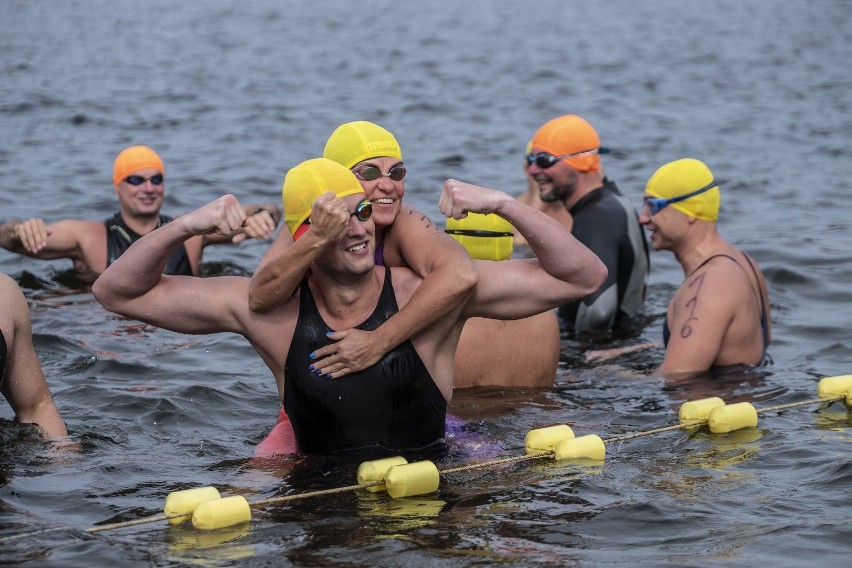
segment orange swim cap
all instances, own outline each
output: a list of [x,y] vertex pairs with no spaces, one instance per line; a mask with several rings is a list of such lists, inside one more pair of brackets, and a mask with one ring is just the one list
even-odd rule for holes
[[[600,140],[596,131],[587,121],[576,115],[564,115],[551,120],[540,127],[533,137],[531,143],[533,147],[555,156],[578,153],[600,149]],[[592,172],[600,170],[600,159],[598,154],[594,154],[571,158],[564,160],[575,169],[582,172]]]
[[156,152],[146,146],[133,146],[122,151],[117,157],[114,164],[113,182],[115,187],[129,175],[135,171],[147,168],[156,168],[161,174],[165,174],[162,160]]

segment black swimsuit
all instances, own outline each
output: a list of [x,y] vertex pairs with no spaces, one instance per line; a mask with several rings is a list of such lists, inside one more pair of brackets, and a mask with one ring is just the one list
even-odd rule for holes
[[[284,368],[285,379],[284,408],[293,426],[299,450],[305,453],[325,453],[365,448],[383,448],[391,450],[416,450],[444,440],[447,402],[410,341],[406,341],[383,357],[379,362],[364,370],[336,379],[319,376],[307,368],[312,364],[310,353],[334,342],[325,335],[332,329],[322,319],[306,280],[300,284],[300,307],[294,335]],[[369,318],[356,328],[364,330],[374,330],[398,311],[390,270],[385,267],[385,280],[377,306]]]
[[[130,229],[123,220],[118,211],[114,216],[104,220],[107,230],[107,266],[111,265],[118,258],[136,241],[142,236]],[[181,244],[170,257],[163,273],[169,275],[183,275],[194,276],[185,245]],[[173,221],[171,217],[160,215],[158,227]]]
[[[768,315],[763,295],[762,293],[758,292],[761,311],[761,323],[763,348],[760,362],[758,365],[762,364],[765,359],[769,341],[768,334]],[[704,266],[711,260],[718,257],[726,257],[732,260],[739,266],[741,266],[734,257],[721,253],[709,257],[691,272],[693,273]],[[667,318],[664,318],[663,335],[663,341],[665,346],[667,346],[670,338],[670,330],[668,324]],[[759,286],[760,280],[755,267],[748,255],[744,255],[751,269],[754,274]]]

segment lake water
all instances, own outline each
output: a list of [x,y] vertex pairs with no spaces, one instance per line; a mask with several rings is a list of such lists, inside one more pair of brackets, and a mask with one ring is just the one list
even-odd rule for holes
[[[440,468],[522,453],[528,429],[568,421],[577,433],[613,436],[674,424],[681,402],[710,395],[767,406],[815,398],[820,377],[852,373],[852,257],[849,247],[852,177],[852,3],[841,0],[583,3],[571,1],[293,2],[37,1],[5,0],[0,12],[0,218],[105,218],[117,208],[110,185],[113,158],[126,145],[147,144],[163,155],[168,176],[166,214],[185,212],[230,191],[247,203],[278,199],[286,168],[319,154],[329,133],[343,121],[375,120],[397,134],[409,173],[406,200],[440,222],[437,200],[441,182],[451,177],[520,193],[522,149],[538,126],[555,116],[574,112],[590,120],[612,152],[604,167],[638,206],[646,179],[663,163],[688,155],[708,162],[723,190],[721,233],[759,261],[769,282],[773,318],[772,365],[758,372],[673,385],[652,373],[663,354],[649,351],[597,366],[583,364],[567,341],[555,388],[544,391],[479,390],[457,394],[452,409],[464,422]],[[205,485],[253,499],[355,484],[354,467],[317,458],[296,464],[252,462],[252,451],[273,424],[279,407],[270,373],[243,339],[227,335],[181,336],[117,318],[67,282],[69,263],[36,261],[0,251],[0,268],[20,282],[31,304],[36,346],[58,406],[80,450],[58,451],[39,442],[0,404],[0,563],[31,566],[328,565],[792,566],[846,564],[851,547],[852,421],[845,406],[807,407],[762,414],[758,428],[727,435],[677,431],[609,446],[606,464],[583,467],[536,462],[447,475],[436,494],[394,503],[385,495],[356,492],[258,509],[250,526],[208,534],[160,523],[90,535],[86,527],[158,514],[170,491]],[[660,340],[664,308],[683,275],[670,253],[654,253],[643,339]],[[204,266],[206,274],[252,272],[268,243],[208,248]]]

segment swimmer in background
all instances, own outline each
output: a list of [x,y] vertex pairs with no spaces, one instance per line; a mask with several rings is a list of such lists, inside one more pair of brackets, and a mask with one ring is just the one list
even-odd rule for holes
[[[742,365],[756,366],[765,362],[771,337],[770,306],[765,278],[757,264],[750,256],[731,245],[719,234],[717,223],[721,201],[720,188],[707,164],[692,158],[684,158],[663,165],[650,177],[645,190],[640,222],[648,231],[654,250],[671,250],[683,269],[684,279],[668,306],[663,328],[665,356],[659,370],[663,376],[677,378],[704,371]],[[644,343],[620,349],[604,350],[590,354],[589,361],[600,361],[655,345]]]
[[[533,176],[529,174],[530,163],[527,156],[531,154],[532,144],[530,140],[525,149],[523,163],[522,167],[527,186],[524,192],[516,197],[518,201],[543,212],[555,219],[570,232],[573,227],[573,219],[567,209],[560,202],[546,202],[541,199],[539,187],[537,182]],[[528,244],[521,234],[513,229],[514,243],[517,246],[522,246]]]
[[[416,294],[399,312],[373,331],[353,329],[337,331],[330,336],[336,342],[313,353],[314,365],[322,374],[338,378],[373,365],[386,353],[460,306],[477,282],[478,276],[474,263],[462,246],[447,235],[426,216],[403,203],[406,171],[400,146],[393,134],[380,126],[366,121],[354,121],[338,126],[326,142],[323,157],[335,161],[354,173],[372,204],[373,218],[376,228],[376,264],[409,267],[424,279]],[[301,228],[296,241],[285,231],[281,231],[259,264],[252,278],[249,303],[252,310],[262,313],[282,304],[290,297],[325,244],[333,240],[347,222],[348,216],[338,203],[327,225],[314,222]],[[315,208],[330,208],[333,200],[329,197],[316,200]]]
[[67,429],[55,405],[33,346],[31,319],[26,299],[15,281],[5,274],[0,273],[0,390],[14,411],[17,422],[36,424],[47,438],[67,437]]
[[[524,319],[502,320],[471,317],[465,323],[457,349],[454,367],[455,389],[477,386],[488,386],[518,388],[546,388],[554,385],[560,352],[559,326],[555,310],[547,311]],[[478,260],[501,261],[509,259],[513,251],[513,232],[518,233],[509,222],[495,214],[468,213],[462,220],[447,219],[445,231],[462,244],[473,258]],[[458,188],[465,184],[454,182]]]
[[630,335],[638,331],[642,324],[641,312],[649,269],[648,248],[634,208],[612,180],[605,175],[600,162],[600,154],[609,151],[601,147],[597,132],[587,121],[577,115],[564,115],[551,120],[539,128],[532,138],[530,152],[526,157],[529,165],[528,174],[538,183],[540,200],[562,207],[573,220],[570,232],[593,251],[608,267],[608,278],[599,290],[583,299],[565,304],[559,308],[558,313],[563,330],[575,334]]
[[[65,219],[48,225],[40,218],[7,221],[0,226],[0,246],[12,252],[44,260],[64,258],[71,259],[74,271],[81,281],[91,283],[134,242],[143,235],[171,221],[171,217],[159,214],[164,198],[165,183],[163,162],[158,154],[146,146],[135,146],[123,150],[115,159],[113,175],[114,190],[119,202],[119,211],[104,221]],[[247,225],[230,235],[200,236],[188,241],[177,250],[165,269],[168,274],[197,275],[204,247],[211,244],[238,242],[250,238],[269,239],[281,218],[281,208],[276,204],[246,205]]]
[[309,356],[314,346],[332,343],[329,330],[376,327],[406,305],[425,280],[410,268],[376,266],[373,211],[358,180],[347,168],[326,158],[305,161],[288,172],[282,190],[289,233],[298,236],[306,220],[312,225],[300,238],[339,213],[341,206],[348,219],[333,240],[324,243],[297,292],[267,314],[252,312],[247,302],[251,281],[243,276],[200,278],[161,274],[171,252],[189,237],[213,232],[229,234],[246,220],[238,201],[229,194],[146,235],[103,273],[93,286],[94,297],[108,310],[177,332],[197,334],[232,332],[245,336],[273,373],[288,416],[294,427],[299,450],[305,453],[328,453],[347,450],[414,451],[444,444],[447,405],[452,398],[454,355],[465,319],[471,317],[518,318],[540,313],[597,288],[607,275],[601,261],[553,220],[504,193],[447,180],[439,203],[443,214],[461,219],[468,212],[495,213],[506,218],[530,240],[536,258],[495,262],[475,261],[482,277],[461,305],[382,357],[380,362],[358,373],[335,379],[316,370]]

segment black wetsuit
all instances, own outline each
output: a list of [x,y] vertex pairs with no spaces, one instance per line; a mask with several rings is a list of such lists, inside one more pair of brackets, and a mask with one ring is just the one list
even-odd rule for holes
[[[118,211],[114,216],[104,220],[107,230],[107,266],[111,265],[120,256],[136,241],[143,236],[136,233],[125,224]],[[192,269],[185,245],[181,244],[170,257],[163,273],[169,275],[193,275]],[[171,217],[160,215],[158,227],[173,221]]]
[[[763,347],[760,361],[758,365],[762,364],[765,360],[769,342],[768,333],[768,313],[766,309],[765,301],[762,293],[758,292],[760,300],[760,319],[762,334],[762,343]],[[709,257],[691,272],[691,274],[705,265],[711,260],[718,257],[725,257],[731,259],[739,266],[741,266],[734,257],[721,253]],[[668,345],[670,337],[670,331],[667,318],[664,318],[664,322],[662,334],[663,338],[664,346]],[[757,271],[750,258],[746,255],[744,255],[758,282],[760,282]]]
[[640,310],[644,299],[649,266],[648,245],[638,221],[638,215],[628,199],[621,194],[614,182],[604,178],[604,185],[584,196],[570,210],[573,220],[572,234],[600,258],[608,269],[608,276],[604,284],[594,293],[580,300],[562,305],[558,311],[562,330],[572,332],[614,332],[618,334],[626,334],[637,331],[641,327]]
[[[376,364],[364,370],[336,379],[319,376],[307,368],[313,363],[309,355],[317,349],[334,342],[325,336],[331,329],[322,319],[305,279],[300,286],[300,307],[294,335],[284,367],[285,379],[284,408],[293,426],[299,450],[305,453],[327,453],[354,449],[381,448],[392,450],[416,450],[442,441],[445,435],[446,401],[410,341],[405,342],[387,354]],[[377,306],[369,318],[356,328],[364,330],[374,330],[398,311],[390,270],[385,267],[385,280]]]

